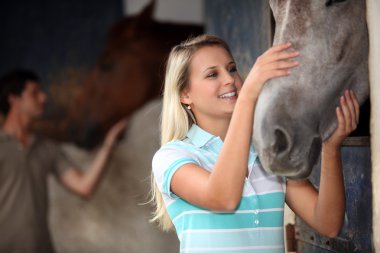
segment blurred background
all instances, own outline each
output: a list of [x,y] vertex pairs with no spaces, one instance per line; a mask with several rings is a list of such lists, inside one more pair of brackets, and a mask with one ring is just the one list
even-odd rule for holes
[[239,66],[240,73],[244,76],[256,57],[270,45],[272,31],[270,14],[268,4],[257,1],[240,0],[236,2],[217,0],[195,0],[190,2],[183,0],[158,0],[153,2],[149,0],[114,0],[106,1],[94,0],[90,5],[87,1],[39,0],[3,1],[0,11],[0,23],[2,30],[0,45],[0,75],[14,68],[25,68],[35,70],[40,77],[42,86],[49,96],[44,119],[38,126],[38,130],[55,139],[63,141],[73,141],[82,147],[93,148],[98,144],[110,126],[122,117],[129,115],[148,101],[157,98],[160,94],[166,57],[171,47],[186,38],[205,32],[216,34],[224,38],[231,46]]
[[52,178],[49,182],[50,192],[50,226],[57,253],[100,252],[116,253],[121,252],[136,253],[148,252],[165,253],[178,252],[178,241],[174,233],[162,233],[155,225],[148,222],[153,208],[149,203],[151,162],[153,154],[159,147],[159,118],[161,106],[160,97],[166,58],[172,46],[192,36],[206,32],[219,35],[229,43],[235,56],[241,75],[246,75],[255,58],[271,44],[272,22],[269,7],[266,1],[256,0],[188,0],[95,0],[91,1],[75,0],[6,0],[0,4],[0,25],[2,33],[0,43],[0,75],[15,68],[26,68],[34,71],[41,77],[41,85],[48,95],[48,101],[43,119],[35,126],[38,132],[60,142],[70,159],[82,168],[92,160],[108,128],[121,118],[128,117],[130,121],[124,136],[117,146],[110,160],[107,171],[95,195],[89,200],[83,200],[71,194]]

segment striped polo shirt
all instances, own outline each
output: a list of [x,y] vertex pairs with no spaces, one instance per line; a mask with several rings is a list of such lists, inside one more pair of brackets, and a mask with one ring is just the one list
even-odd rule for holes
[[245,180],[241,201],[234,212],[220,212],[208,210],[192,204],[180,198],[171,192],[170,185],[173,174],[184,164],[193,163],[207,170],[212,171],[223,144],[221,139],[205,131],[194,124],[189,131],[186,138],[182,141],[176,140],[163,145],[155,154],[152,161],[154,177],[163,197],[166,207],[175,227],[180,243],[180,253],[227,252],[246,252],[277,253],[284,252],[283,222],[285,195],[285,180],[280,177],[270,174],[263,170],[256,153],[251,144],[248,165],[248,176]]

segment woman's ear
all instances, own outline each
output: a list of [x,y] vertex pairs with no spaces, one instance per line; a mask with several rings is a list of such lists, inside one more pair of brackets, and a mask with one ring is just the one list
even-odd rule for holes
[[180,98],[181,103],[188,105],[190,105],[192,102],[190,98],[188,92],[189,94],[188,89],[185,89],[185,90],[181,92],[180,97]]

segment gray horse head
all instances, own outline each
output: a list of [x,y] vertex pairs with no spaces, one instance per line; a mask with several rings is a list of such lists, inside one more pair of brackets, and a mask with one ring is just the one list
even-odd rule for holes
[[253,142],[265,169],[280,175],[292,178],[303,178],[308,176],[319,158],[322,142],[330,136],[337,126],[335,109],[344,90],[351,89],[356,93],[360,103],[364,102],[369,93],[368,74],[368,33],[366,23],[365,0],[269,0],[276,23],[274,44],[292,42],[294,49],[300,52],[299,61],[301,65],[291,70],[291,76],[271,80],[264,87],[258,99],[254,120]]

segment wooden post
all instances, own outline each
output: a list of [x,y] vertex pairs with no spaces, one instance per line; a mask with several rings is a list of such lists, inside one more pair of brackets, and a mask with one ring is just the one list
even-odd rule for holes
[[380,20],[379,16],[380,10],[380,2],[377,0],[367,0],[367,20],[369,32],[370,49],[369,60],[370,93],[371,99],[371,143],[372,165],[372,175],[373,219],[373,240],[375,252],[380,252],[380,177],[380,75],[379,71],[380,57]]

